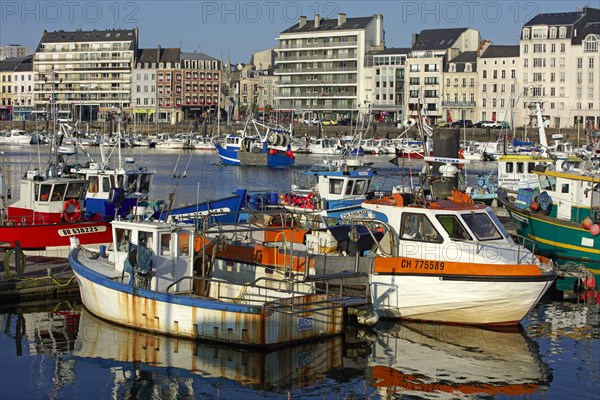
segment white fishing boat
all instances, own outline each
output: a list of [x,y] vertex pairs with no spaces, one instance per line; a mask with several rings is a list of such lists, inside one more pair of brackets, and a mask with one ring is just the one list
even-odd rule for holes
[[13,145],[29,145],[32,141],[32,136],[26,133],[26,131],[18,129],[12,129],[11,131],[7,132],[0,136],[0,144]]
[[235,263],[229,255],[238,253],[227,248],[234,242],[224,242],[223,235],[214,240],[197,232],[194,225],[144,221],[112,221],[113,239],[112,249],[106,254],[91,254],[86,249],[75,248],[68,257],[79,284],[83,303],[88,310],[101,318],[133,328],[175,336],[216,341],[232,344],[259,346],[273,346],[291,342],[335,335],[343,331],[343,305],[338,294],[314,291],[315,282],[308,278],[308,270],[303,267],[304,273],[293,270],[307,261],[282,255],[281,262],[289,261],[289,268],[277,273],[263,263]]

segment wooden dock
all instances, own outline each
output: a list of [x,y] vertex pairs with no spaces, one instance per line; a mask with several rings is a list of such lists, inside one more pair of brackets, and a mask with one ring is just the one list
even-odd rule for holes
[[[75,278],[67,259],[63,258],[31,256],[26,258],[26,262],[24,270],[22,274],[18,274],[14,267],[14,261],[10,262],[11,267],[8,273],[3,269],[0,270],[0,303],[4,305],[10,304],[14,304],[26,301],[58,299],[63,298],[79,296],[79,289]],[[4,252],[0,252],[1,257],[0,260],[4,260]]]

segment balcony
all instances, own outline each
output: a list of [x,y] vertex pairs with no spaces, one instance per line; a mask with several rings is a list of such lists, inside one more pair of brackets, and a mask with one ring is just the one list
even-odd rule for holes
[[323,43],[325,42],[309,43],[304,42],[302,43],[291,43],[285,44],[281,42],[279,48],[274,50],[279,51],[287,49],[302,49],[306,48],[308,49],[321,48],[344,47],[357,47],[358,43],[357,41],[346,41],[342,42],[337,41],[333,42]]
[[294,56],[286,56],[288,57],[281,56],[277,58],[277,63],[289,62],[298,61],[305,61],[303,62],[311,61],[316,61],[325,60],[323,61],[332,60],[338,60],[342,59],[355,60],[358,56],[355,54],[337,54],[335,55],[317,54],[318,55],[301,53]]
[[459,101],[442,101],[442,107],[450,107],[465,108],[469,108],[476,107],[476,102],[466,101],[467,102]]
[[294,69],[288,68],[278,68],[276,67],[275,71],[275,75],[285,75],[302,73],[321,74],[335,72],[350,72],[357,73],[357,67],[345,67],[321,68],[299,68]]
[[316,86],[339,85],[343,84],[348,85],[356,85],[357,81],[354,77],[350,79],[337,79],[319,80],[295,79],[291,81],[287,82],[280,82],[275,86],[280,87],[285,87],[308,86]]

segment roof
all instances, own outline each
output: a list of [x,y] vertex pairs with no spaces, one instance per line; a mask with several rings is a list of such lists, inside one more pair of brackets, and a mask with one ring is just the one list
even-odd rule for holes
[[416,35],[413,46],[412,46],[411,50],[438,50],[451,48],[463,32],[464,33],[469,28],[448,28],[446,29],[439,29],[423,30],[420,34]]
[[[554,26],[559,26],[566,27],[567,29],[566,37],[571,39],[572,44],[580,44],[582,39],[585,36],[574,32],[582,33],[590,23],[592,25],[590,29],[595,29],[593,25],[600,21],[600,9],[593,8],[586,6],[574,12],[538,14],[526,23],[523,27],[528,27],[537,25]],[[521,33],[521,39],[523,39],[523,33]]]
[[107,30],[99,30],[85,31],[81,30],[71,31],[67,31],[61,30],[52,32],[44,31],[40,43],[53,43],[76,42],[90,42],[113,41],[132,41],[136,40],[137,33],[137,29],[111,29]]
[[487,47],[487,48],[479,58],[495,58],[516,57],[520,56],[520,45],[491,45]]
[[465,72],[465,64],[470,63],[472,69],[470,72],[477,72],[477,51],[468,51],[460,54],[456,57],[449,61],[444,67],[444,72],[448,72],[450,64],[456,64],[456,72]]
[[369,54],[374,56],[387,55],[398,55],[402,54],[406,55],[410,52],[410,48],[397,48],[389,47],[391,48],[386,48],[382,50],[376,50],[369,52]]
[[0,71],[5,72],[12,72],[16,71],[19,66],[29,58],[29,62],[31,62],[31,58],[30,56],[28,57],[15,57],[9,58],[2,60],[0,60]]
[[204,53],[190,52],[181,52],[181,60],[186,60],[184,59],[193,60],[204,60],[217,61],[219,60],[215,58]]
[[159,48],[142,49],[139,49],[137,53],[137,62],[142,63],[179,62],[180,54],[180,48],[160,48],[160,60],[157,59]]
[[30,55],[23,58],[21,63],[15,68],[15,72],[32,72],[33,70],[33,55]]
[[581,44],[581,43],[587,36],[591,34],[600,35],[600,21],[596,21],[585,24],[582,30],[581,29],[581,34],[579,35],[575,38],[573,38],[572,43],[575,44]]
[[336,18],[331,19],[321,18],[320,21],[319,27],[315,28],[314,20],[307,20],[305,25],[303,27],[299,27],[299,22],[280,33],[285,34],[307,32],[320,32],[336,30],[341,30],[362,29],[366,28],[375,17],[373,16],[368,17],[364,17],[346,18],[346,22],[338,27],[338,19]]
[[582,16],[582,12],[564,12],[562,13],[550,13],[538,14],[530,20],[524,24],[524,26],[543,25],[571,25],[577,21]]

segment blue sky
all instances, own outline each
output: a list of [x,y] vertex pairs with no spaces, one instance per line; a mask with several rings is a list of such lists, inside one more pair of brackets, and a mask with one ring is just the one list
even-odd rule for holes
[[538,13],[574,11],[587,3],[580,1],[529,1],[525,0],[495,1],[433,1],[429,0],[399,1],[390,0],[382,1],[347,0],[343,1],[289,1],[285,0],[229,1],[162,0],[132,1],[103,0],[91,1],[61,0],[23,1],[0,0],[0,44],[16,43],[36,47],[44,29],[51,31],[60,30],[125,28],[140,27],[140,47],[181,47],[185,51],[200,51],[225,60],[230,53],[232,63],[248,62],[252,52],[275,46],[278,33],[297,23],[298,15],[306,15],[309,20],[318,12],[323,17],[335,18],[338,12],[345,12],[348,17],[368,16],[377,13],[383,13],[387,47],[409,47],[412,33],[426,29],[456,27],[472,27],[480,30],[482,37],[498,44],[517,44],[520,28],[525,22]]

